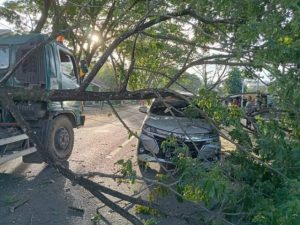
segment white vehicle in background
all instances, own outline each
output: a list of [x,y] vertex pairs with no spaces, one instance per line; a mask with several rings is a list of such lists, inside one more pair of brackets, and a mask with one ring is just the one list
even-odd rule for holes
[[140,107],[140,112],[146,113],[148,114],[143,125],[139,140],[137,154],[139,165],[143,165],[147,162],[155,162],[171,164],[171,159],[175,153],[175,149],[171,147],[163,150],[161,145],[169,136],[175,136],[179,146],[186,145],[189,149],[189,156],[206,160],[216,160],[220,159],[221,151],[219,136],[217,132],[213,128],[204,118],[199,115],[194,118],[189,118],[185,116],[184,111],[189,105],[187,101],[173,97],[168,97],[161,101],[157,98],[152,104],[149,110],[144,106]]

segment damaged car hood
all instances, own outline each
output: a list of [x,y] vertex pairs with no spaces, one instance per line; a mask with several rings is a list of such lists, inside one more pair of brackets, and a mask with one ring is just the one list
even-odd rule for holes
[[183,134],[185,133],[190,134],[204,134],[211,133],[213,130],[212,126],[206,121],[203,119],[194,119],[183,117],[161,116],[150,114],[147,118],[145,122],[147,125],[172,133]]

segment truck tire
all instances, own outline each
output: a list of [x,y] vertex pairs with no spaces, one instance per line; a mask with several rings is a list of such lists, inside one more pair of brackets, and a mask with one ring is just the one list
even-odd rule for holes
[[51,158],[50,159],[51,161],[56,162],[62,162],[67,160],[70,156],[72,152],[74,143],[74,135],[73,126],[71,122],[67,116],[62,115],[55,118],[54,118],[49,127],[47,134],[45,150],[46,148],[46,155]]

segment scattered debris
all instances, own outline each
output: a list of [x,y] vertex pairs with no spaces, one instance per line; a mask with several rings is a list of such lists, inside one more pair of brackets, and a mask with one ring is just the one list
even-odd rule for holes
[[3,200],[5,205],[10,205],[15,203],[19,201],[19,200],[16,196],[15,194],[9,194],[5,195]]
[[85,160],[80,160],[70,159],[69,161],[75,162],[78,163],[83,163],[84,161]]
[[91,217],[91,221],[93,225],[98,225],[102,219],[104,217],[99,213],[98,212],[93,216]]
[[76,216],[83,217],[84,213],[84,209],[82,209],[72,206],[68,206],[68,213],[72,215],[72,216]]
[[49,183],[55,183],[55,182],[52,178],[51,180],[50,178]]
[[43,185],[55,183],[56,182],[52,179],[48,179],[50,180],[46,180],[44,181],[39,183],[39,185]]
[[22,200],[17,202],[14,206],[10,207],[10,212],[13,213],[14,213],[16,209],[22,206],[30,200],[29,198]]
[[33,223],[33,215],[32,213],[30,220],[30,225],[34,224]]

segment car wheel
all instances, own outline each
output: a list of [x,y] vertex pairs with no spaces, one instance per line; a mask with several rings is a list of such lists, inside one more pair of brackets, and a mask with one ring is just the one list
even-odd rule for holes
[[147,166],[147,162],[139,160],[140,149],[141,145],[139,140],[138,142],[137,149],[137,163],[139,168],[141,172],[145,171],[148,165]]
[[174,164],[166,163],[160,163],[160,170],[159,168],[160,173],[168,173],[172,172],[171,173],[175,171],[176,167]]
[[50,125],[47,135],[46,143],[46,152],[48,157],[54,162],[62,162],[67,160],[70,156],[72,152],[74,143],[74,135],[73,126],[71,122],[68,117],[64,116],[59,116],[54,119]]

